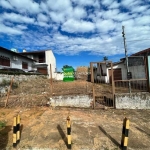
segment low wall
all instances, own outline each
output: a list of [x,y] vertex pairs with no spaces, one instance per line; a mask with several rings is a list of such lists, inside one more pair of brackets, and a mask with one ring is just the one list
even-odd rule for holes
[[130,93],[115,94],[115,97],[116,109],[150,109],[150,93],[146,92],[143,92],[139,93],[134,93],[128,94]]
[[48,76],[43,75],[10,75],[4,74],[0,74],[0,83],[4,80],[11,80],[13,76],[14,76],[14,80],[17,81],[23,81],[35,79],[39,77],[48,78]]
[[64,96],[53,96],[53,98],[50,98],[50,101],[51,105],[55,107],[56,106],[62,106],[77,107],[82,107],[86,108],[91,106],[91,103],[93,99],[92,98],[90,95],[66,95]]

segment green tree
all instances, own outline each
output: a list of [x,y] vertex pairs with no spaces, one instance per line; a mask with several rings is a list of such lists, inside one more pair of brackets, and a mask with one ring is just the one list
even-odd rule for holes
[[107,61],[108,59],[107,55],[106,57],[105,55],[103,58],[104,61]]

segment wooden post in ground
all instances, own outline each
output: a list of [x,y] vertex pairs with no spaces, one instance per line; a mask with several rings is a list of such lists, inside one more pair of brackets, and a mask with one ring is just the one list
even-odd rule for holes
[[17,130],[17,135],[16,133],[17,137],[17,145],[20,141],[20,115],[18,113],[17,118],[17,126],[16,124]]
[[69,115],[67,118],[67,134],[68,140],[67,145],[68,143],[67,147],[68,145],[68,149],[71,149],[71,123]]
[[90,62],[90,66],[91,74],[91,82],[94,83],[94,76],[93,73],[94,75],[93,70],[93,64],[94,63]]
[[114,79],[113,66],[112,61],[111,63],[111,71],[112,77],[111,75],[112,85],[112,97],[113,103],[113,107],[115,107],[115,98],[114,100],[115,94],[115,88]]
[[53,84],[52,77],[52,68],[50,63],[50,84],[51,94],[52,97],[53,93],[53,87],[52,82]]
[[7,96],[5,104],[5,108],[7,105],[8,101],[11,89],[14,77],[14,75],[11,80],[9,90],[8,88]]
[[123,123],[122,134],[121,145],[121,149],[123,150],[127,150],[128,143],[129,129],[129,122],[130,124],[129,119],[125,118],[124,117]]
[[93,82],[93,109],[95,109],[95,87]]
[[13,147],[15,148],[17,145],[17,123],[16,125],[17,121],[17,117],[15,115],[13,125]]

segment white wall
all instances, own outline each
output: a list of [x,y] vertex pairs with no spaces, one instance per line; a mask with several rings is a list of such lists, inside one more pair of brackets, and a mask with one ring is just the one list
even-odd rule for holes
[[55,78],[54,76],[55,80],[63,80],[63,76],[64,77],[63,73],[55,73]]
[[[32,68],[33,61],[20,56],[6,52],[5,54],[5,52],[1,52],[0,55],[10,58],[10,68],[16,68],[21,69],[25,71],[31,70]],[[22,69],[22,62],[27,62],[28,64],[28,69]],[[17,60],[14,60],[13,57],[16,56],[17,58]],[[0,65],[1,68],[5,67],[9,67],[7,66],[2,66]]]
[[[139,65],[141,66],[130,66],[129,68],[129,72],[132,72],[132,79],[142,79],[146,78],[145,71],[145,66],[143,65]],[[113,66],[113,69],[116,69],[121,68],[122,76],[122,80],[127,80],[127,72],[126,65],[123,63]],[[108,70],[112,68],[108,68],[107,71],[106,83],[110,83],[109,80],[109,71]]]
[[45,55],[46,63],[48,66],[47,65],[49,77],[50,77],[50,65],[51,63],[52,71],[52,76],[54,79],[56,75],[55,71],[56,67],[56,60],[54,55],[52,51],[51,50],[47,50],[46,52],[45,50]]

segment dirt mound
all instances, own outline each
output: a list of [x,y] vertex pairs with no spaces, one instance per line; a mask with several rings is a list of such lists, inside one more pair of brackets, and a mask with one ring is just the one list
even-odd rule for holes
[[88,67],[77,67],[76,72],[76,78],[79,80],[86,80],[84,81],[88,80],[89,72],[87,71],[89,71]]

